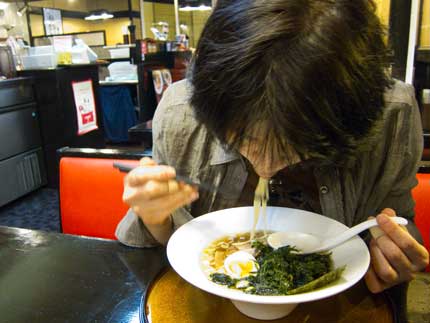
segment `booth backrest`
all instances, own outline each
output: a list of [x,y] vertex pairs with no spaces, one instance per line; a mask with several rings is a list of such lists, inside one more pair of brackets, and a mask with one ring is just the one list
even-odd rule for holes
[[138,165],[138,160],[121,160],[98,158],[62,157],[60,160],[60,204],[61,224],[63,233],[111,239],[116,239],[114,235],[115,229],[117,225],[127,211],[127,205],[122,202],[123,184],[124,174],[113,168],[113,162],[118,161],[122,163],[134,165]]
[[[413,197],[416,203],[415,210],[415,222],[423,238],[424,245],[430,253],[430,174],[419,173],[417,174],[418,184],[412,191]],[[427,271],[429,271],[430,267],[427,267]]]

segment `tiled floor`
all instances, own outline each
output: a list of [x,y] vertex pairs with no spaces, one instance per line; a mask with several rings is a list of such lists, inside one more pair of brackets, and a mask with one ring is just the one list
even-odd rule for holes
[[56,189],[46,188],[42,188],[23,197],[0,208],[0,225],[23,228],[42,230],[47,231],[60,232],[59,205],[58,191]]

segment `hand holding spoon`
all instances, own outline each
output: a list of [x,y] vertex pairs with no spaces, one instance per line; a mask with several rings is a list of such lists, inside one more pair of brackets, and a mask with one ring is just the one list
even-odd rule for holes
[[[375,226],[378,226],[376,219],[372,219],[363,222],[346,230],[334,237],[323,240],[311,234],[299,232],[276,232],[269,235],[267,239],[268,244],[273,248],[276,249],[287,245],[294,246],[298,249],[298,254],[307,254],[326,251],[331,249],[345,242],[363,231]],[[400,217],[392,217],[391,219],[399,225],[407,225],[407,219]]]

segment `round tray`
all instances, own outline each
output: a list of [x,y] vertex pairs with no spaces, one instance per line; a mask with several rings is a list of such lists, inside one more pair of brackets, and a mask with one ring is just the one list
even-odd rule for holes
[[[205,292],[188,283],[169,268],[161,272],[152,283],[142,301],[142,315],[145,323],[171,323],[175,322],[188,323],[240,323],[263,322],[248,317],[239,312],[229,300]],[[269,321],[274,323],[283,322],[377,322],[381,323],[394,321],[391,307],[383,294],[370,294],[362,280],[357,285],[338,295],[318,301],[300,304],[291,314],[282,319]]]

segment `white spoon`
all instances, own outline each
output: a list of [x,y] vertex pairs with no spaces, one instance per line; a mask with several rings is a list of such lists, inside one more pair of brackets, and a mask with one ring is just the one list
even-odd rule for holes
[[[268,244],[273,248],[276,249],[287,245],[294,246],[298,249],[298,254],[307,254],[326,251],[332,249],[350,239],[365,230],[378,225],[375,219],[371,219],[357,225],[348,229],[334,237],[323,240],[311,234],[299,232],[276,232],[269,235],[267,239]],[[390,217],[394,222],[400,225],[407,225],[408,221],[404,218],[400,217]]]

